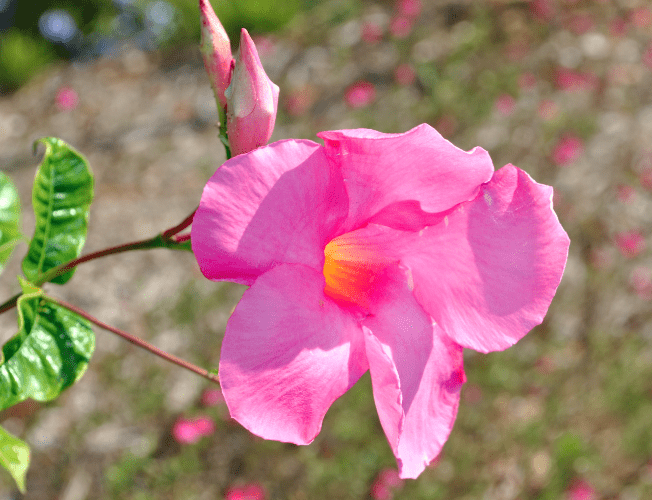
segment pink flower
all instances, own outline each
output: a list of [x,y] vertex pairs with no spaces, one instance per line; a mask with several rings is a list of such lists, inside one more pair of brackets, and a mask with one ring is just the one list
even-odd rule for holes
[[561,137],[554,148],[552,155],[552,160],[556,165],[564,166],[572,163],[580,157],[584,148],[583,143],[580,138],[570,133]]
[[399,14],[404,16],[411,17],[417,17],[421,13],[422,5],[420,0],[397,0],[396,5],[396,9]]
[[616,37],[622,37],[626,33],[627,29],[627,24],[624,18],[616,17],[612,19],[609,25],[609,32],[611,36]]
[[261,485],[254,483],[241,487],[231,487],[226,491],[225,500],[265,500],[266,498],[265,492]]
[[267,76],[261,63],[253,41],[246,30],[242,28],[239,53],[235,65],[231,82],[225,93],[227,101],[227,131],[232,154],[237,155],[251,151],[267,143],[271,136],[274,128],[278,105],[279,89]]
[[352,85],[346,90],[345,99],[348,105],[353,108],[365,107],[373,102],[376,96],[375,86],[371,83],[366,81],[358,81]]
[[76,91],[70,87],[65,86],[58,89],[55,98],[55,103],[57,107],[60,111],[67,111],[72,110],[76,108],[79,102],[79,97]]
[[510,115],[513,111],[515,106],[515,99],[511,95],[507,94],[502,94],[495,100],[495,108],[501,115],[506,116]]
[[631,272],[629,283],[632,288],[638,296],[649,301],[652,297],[652,276],[650,270],[646,267],[641,266],[636,268]]
[[230,40],[214,11],[209,0],[199,0],[201,23],[201,39],[200,48],[207,73],[217,101],[223,109],[226,105],[226,98],[224,93],[230,82],[234,62],[231,51]]
[[453,426],[465,377],[462,353],[464,347],[484,352],[507,349],[542,321],[562,276],[570,242],[551,207],[552,188],[533,181],[526,173],[509,164],[496,172],[488,153],[480,148],[467,152],[457,149],[426,123],[402,134],[386,134],[366,129],[320,132],[325,146],[306,140],[284,140],[227,161],[206,184],[192,227],[192,247],[203,275],[212,280],[227,280],[250,285],[228,322],[222,346],[219,376],[230,415],[257,436],[304,445],[316,438],[328,407],[369,369],[378,416],[398,463],[400,478],[415,478],[438,455]]
[[402,86],[411,85],[414,81],[416,77],[415,72],[413,68],[410,64],[405,63],[400,65],[395,69],[394,73],[394,77],[397,83]]
[[173,437],[181,444],[191,444],[197,442],[202,437],[207,436],[213,433],[215,429],[214,423],[209,417],[200,417],[195,419],[191,419],[179,418],[175,423],[172,430]]
[[634,188],[629,185],[621,184],[617,186],[617,198],[621,203],[629,204],[633,202],[636,197],[636,192]]
[[389,28],[390,32],[395,38],[402,39],[407,37],[411,32],[415,23],[413,18],[401,15],[397,15],[391,19]]
[[556,14],[556,9],[553,0],[530,0],[530,10],[534,18],[543,23],[548,22],[552,20]]
[[598,80],[597,76],[591,73],[586,73],[564,68],[558,68],[556,72],[556,84],[558,88],[567,91],[592,91],[596,89],[598,85]]
[[202,406],[207,407],[211,407],[216,406],[224,402],[224,398],[221,389],[217,388],[207,388],[202,394],[201,398],[201,402]]
[[644,28],[649,27],[652,23],[652,11],[647,7],[640,7],[633,10],[630,14],[630,18],[631,22],[635,27],[640,28]]
[[375,500],[388,500],[392,499],[394,495],[394,491],[402,488],[404,483],[404,479],[401,479],[397,470],[388,468],[381,471],[371,487],[371,497]]
[[646,242],[640,231],[633,230],[617,233],[615,237],[616,246],[618,247],[623,256],[630,258],[636,257],[638,255],[646,248]]
[[587,482],[581,479],[573,481],[566,493],[567,500],[597,500],[597,496],[595,491],[593,487]]
[[590,30],[594,27],[595,23],[592,16],[588,13],[578,13],[571,16],[570,17],[567,22],[568,28],[574,33],[578,35],[584,34]]
[[382,32],[384,31],[382,27],[374,23],[367,22],[362,25],[362,38],[366,43],[371,44],[376,44],[381,41],[384,33]]

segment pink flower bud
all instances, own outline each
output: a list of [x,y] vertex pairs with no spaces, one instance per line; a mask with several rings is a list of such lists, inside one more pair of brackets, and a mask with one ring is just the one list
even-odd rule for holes
[[227,131],[233,156],[251,151],[267,143],[273,132],[278,107],[279,87],[270,80],[264,70],[253,41],[246,30],[242,28],[239,53],[237,57],[231,82],[225,93],[227,100]]
[[223,109],[226,105],[226,99],[224,93],[230,82],[233,64],[233,60],[229,38],[208,0],[199,0],[202,29],[201,30],[201,41],[200,48],[206,69],[217,101]]

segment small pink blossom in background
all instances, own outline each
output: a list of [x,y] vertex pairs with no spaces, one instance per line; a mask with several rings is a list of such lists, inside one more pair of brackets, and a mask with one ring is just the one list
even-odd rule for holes
[[372,83],[365,81],[358,81],[348,88],[345,93],[345,100],[350,107],[355,108],[359,108],[366,107],[374,101],[376,96],[376,91],[375,87]]
[[589,483],[582,479],[575,479],[572,483],[566,492],[566,500],[597,500],[597,495],[595,490]]
[[395,81],[400,85],[404,86],[411,85],[415,81],[416,75],[414,68],[408,63],[404,63],[396,67],[394,74]]
[[640,7],[633,10],[630,14],[630,21],[632,25],[638,28],[644,28],[649,27],[652,23],[652,11],[647,7]]
[[626,257],[631,258],[638,256],[646,247],[646,242],[641,232],[637,230],[631,230],[618,233],[615,237],[615,242],[622,255]]
[[624,36],[627,30],[627,22],[623,18],[619,17],[614,17],[616,18],[612,19],[609,25],[609,34],[613,37],[620,37]]
[[399,15],[393,17],[390,22],[389,30],[393,37],[400,39],[406,38],[411,32],[413,28],[414,22],[412,18],[405,16]]
[[568,20],[567,26],[570,31],[577,35],[580,35],[585,33],[592,29],[595,25],[593,18],[590,14],[586,13],[580,13],[572,15]]
[[198,442],[202,437],[207,436],[213,433],[215,429],[215,424],[209,417],[199,417],[198,418],[192,419],[179,418],[175,423],[172,430],[173,437],[181,444],[192,444]]
[[218,405],[224,403],[224,398],[222,392],[220,388],[208,388],[202,393],[201,400],[201,405],[205,407],[213,407]]
[[65,86],[58,89],[55,98],[55,103],[57,107],[60,111],[67,111],[72,110],[76,108],[79,102],[79,98],[78,94],[74,89],[70,87]]
[[554,4],[552,0],[530,0],[530,11],[534,18],[543,23],[551,21],[555,15],[556,12]]
[[231,487],[226,491],[225,500],[265,500],[266,496],[265,491],[261,485],[257,483],[253,483],[240,487]]
[[652,69],[652,42],[649,43],[642,56],[642,61],[643,63],[647,68]]
[[598,79],[596,75],[592,73],[583,73],[575,70],[564,68],[558,68],[556,72],[556,85],[559,89],[567,91],[592,91],[596,89],[598,85]]
[[636,192],[633,187],[625,184],[621,184],[617,186],[617,198],[621,203],[629,204],[633,202],[636,196]]
[[463,348],[485,352],[505,350],[543,320],[564,272],[570,241],[552,208],[553,187],[536,183],[527,173],[510,164],[496,170],[488,153],[479,147],[467,152],[457,148],[426,123],[404,133],[387,134],[367,129],[326,131],[318,134],[325,144],[288,138],[226,161],[206,184],[192,224],[192,249],[203,275],[214,281],[228,280],[249,286],[228,321],[221,349],[219,377],[230,415],[258,437],[303,445],[311,443],[320,431],[327,409],[369,370],[377,414],[397,463],[400,478],[417,478],[439,453],[453,428],[462,388],[465,382]]
[[639,266],[634,269],[630,275],[629,284],[637,295],[642,298],[648,300],[652,299],[652,274],[649,268],[643,266]]
[[584,146],[581,139],[575,135],[570,133],[562,136],[558,141],[553,150],[552,156],[552,160],[556,165],[563,166],[571,164],[579,158],[583,152]]
[[524,90],[533,88],[536,86],[537,80],[535,75],[529,72],[525,72],[520,75],[518,80],[518,84],[519,88]]
[[381,471],[373,483],[371,489],[371,497],[375,500],[391,500],[394,496],[394,492],[401,489],[403,486],[405,481],[401,479],[397,470],[388,468]]
[[652,167],[646,167],[641,173],[639,177],[639,181],[643,187],[649,190],[652,190]]
[[499,114],[505,116],[509,116],[513,112],[516,102],[512,96],[508,94],[502,94],[495,100],[495,108]]
[[409,17],[417,17],[421,12],[422,8],[422,4],[420,0],[397,0],[396,4],[396,11],[401,15]]
[[559,107],[556,102],[550,99],[545,99],[540,102],[537,110],[539,117],[544,120],[549,121],[553,119],[558,115],[559,111]]
[[384,32],[383,28],[377,24],[369,22],[365,22],[362,27],[362,40],[367,43],[373,45],[379,43],[382,39]]

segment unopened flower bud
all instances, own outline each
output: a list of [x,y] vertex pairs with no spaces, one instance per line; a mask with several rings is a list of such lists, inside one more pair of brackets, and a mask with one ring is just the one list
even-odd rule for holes
[[273,132],[278,106],[279,87],[270,80],[264,70],[253,41],[246,30],[242,28],[239,53],[237,57],[231,82],[225,93],[227,100],[227,129],[230,147],[233,155],[239,155],[253,150],[267,143]]
[[206,69],[218,104],[223,108],[226,106],[226,99],[224,93],[230,82],[233,66],[233,60],[229,38],[208,0],[199,0],[202,29],[201,30],[201,41],[200,48]]

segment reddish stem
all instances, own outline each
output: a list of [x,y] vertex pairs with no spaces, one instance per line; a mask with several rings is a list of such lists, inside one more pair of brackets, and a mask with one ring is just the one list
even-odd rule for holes
[[204,369],[164,351],[133,335],[119,329],[106,324],[79,308],[62,300],[53,298],[48,296],[43,296],[47,300],[61,306],[75,313],[102,328],[118,335],[124,339],[160,357],[181,367],[191,371],[213,382],[219,382],[219,377]]

